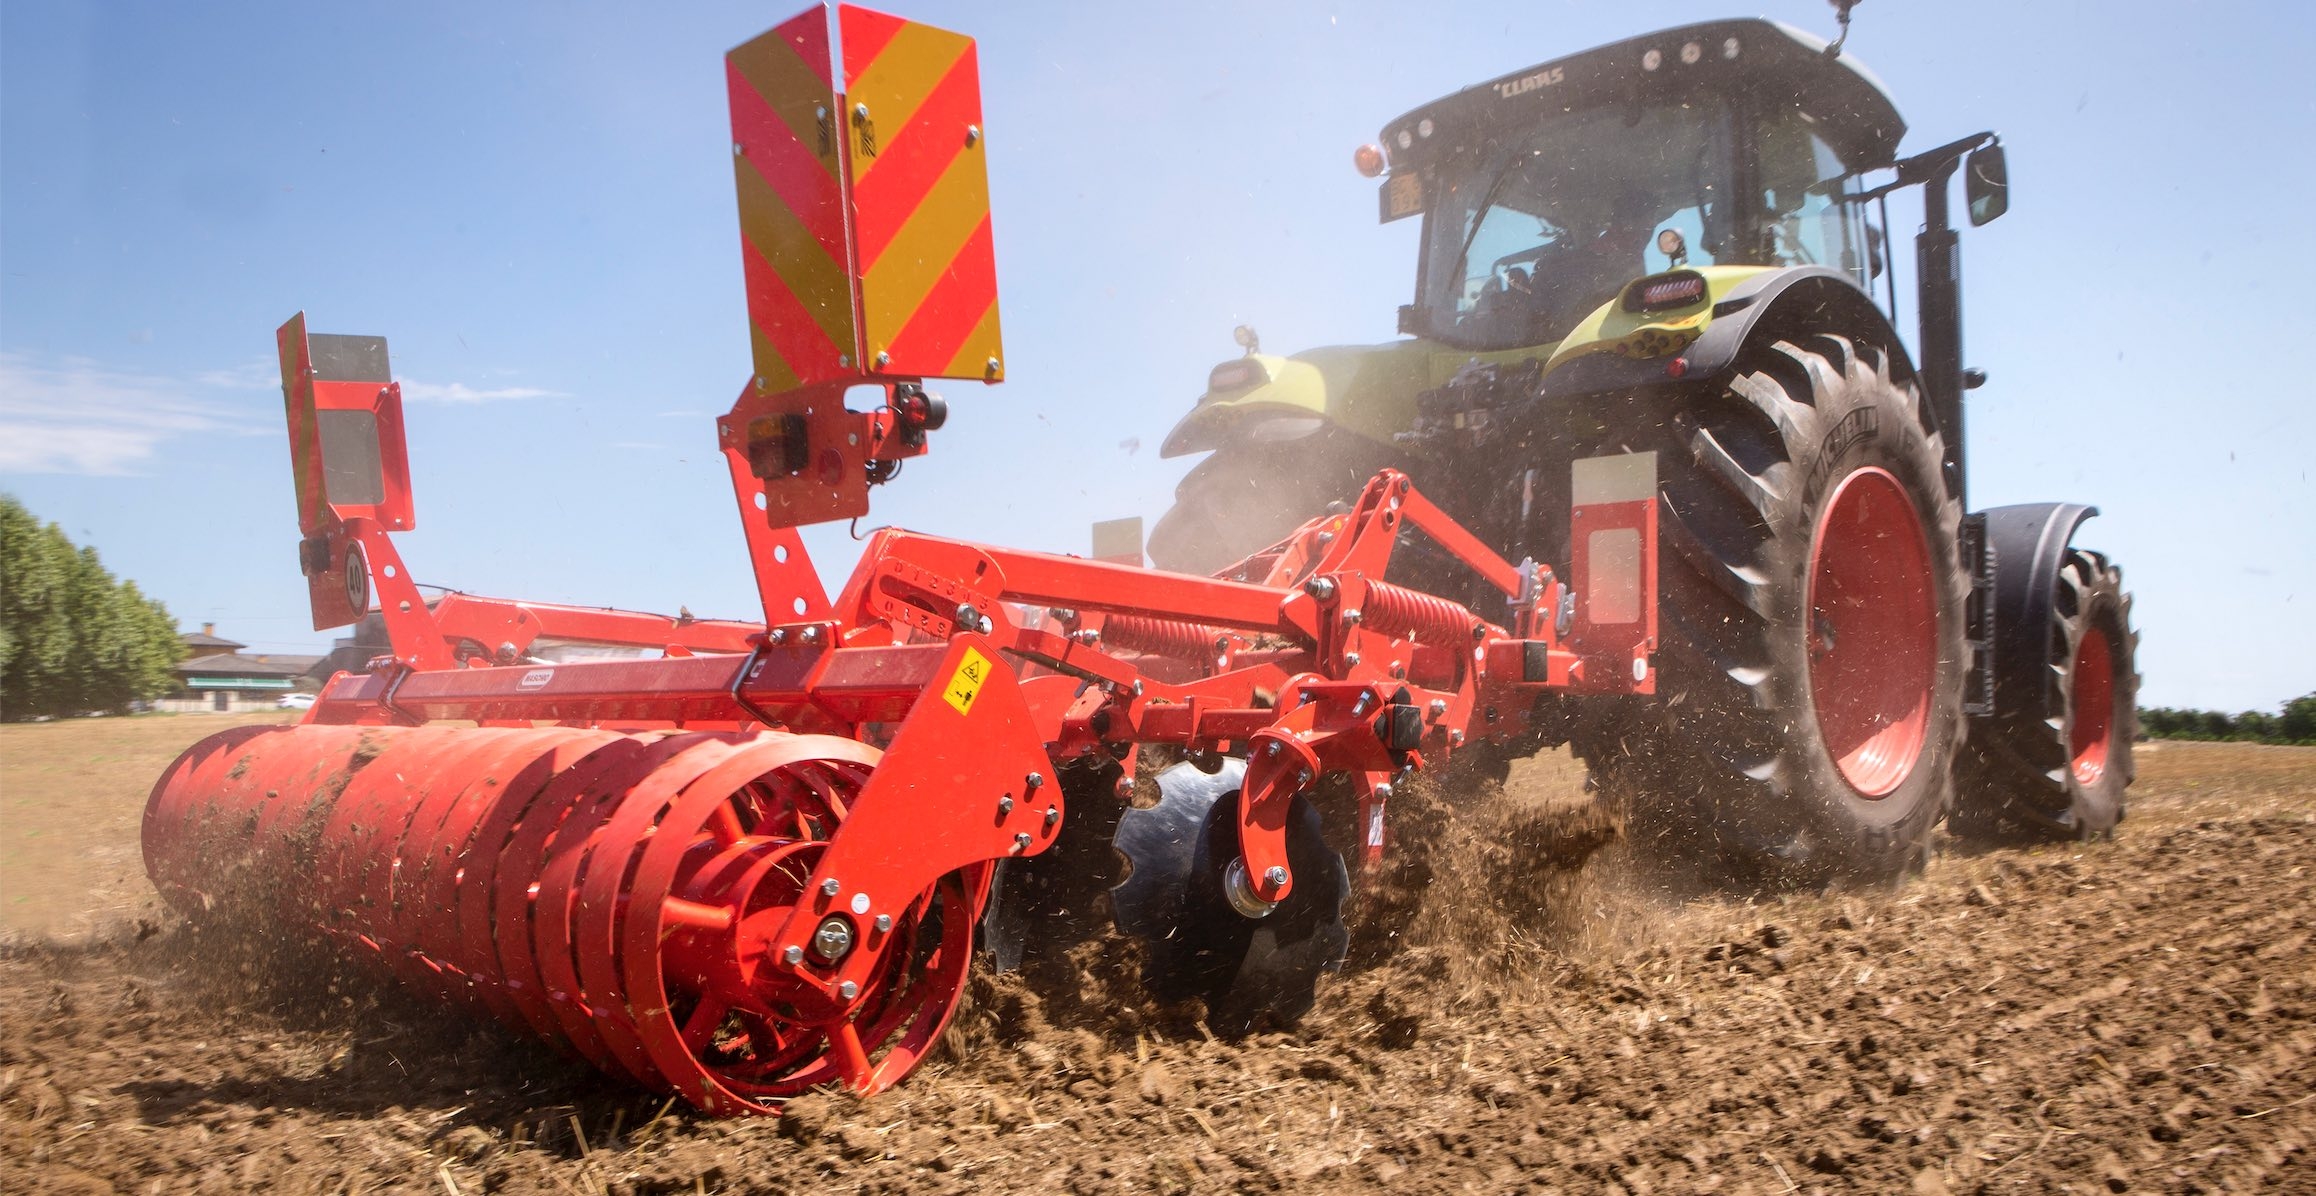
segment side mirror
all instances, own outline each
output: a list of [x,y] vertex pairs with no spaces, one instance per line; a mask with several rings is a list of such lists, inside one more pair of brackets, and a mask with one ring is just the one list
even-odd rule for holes
[[2007,166],[2003,147],[1997,142],[1974,151],[1968,155],[1964,168],[1966,193],[1970,223],[1974,226],[1983,226],[2004,214],[2008,207]]

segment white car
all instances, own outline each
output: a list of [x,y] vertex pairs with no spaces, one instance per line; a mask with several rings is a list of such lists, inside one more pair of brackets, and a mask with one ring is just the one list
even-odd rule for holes
[[277,701],[277,708],[284,710],[302,710],[311,708],[315,704],[316,695],[304,693],[292,693],[281,696]]

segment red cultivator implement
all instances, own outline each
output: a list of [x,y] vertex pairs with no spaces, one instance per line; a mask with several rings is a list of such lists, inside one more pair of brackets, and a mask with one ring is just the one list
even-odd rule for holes
[[[1064,778],[1131,776],[1142,745],[1171,745],[1190,759],[1164,772],[1157,806],[1123,812],[1116,842],[1134,870],[1112,895],[1121,926],[1152,941],[1148,979],[1160,995],[1201,996],[1225,1029],[1301,1012],[1318,974],[1342,960],[1345,864],[1323,841],[1316,786],[1342,786],[1367,861],[1385,850],[1392,784],[1472,740],[1518,736],[1556,695],[1653,692],[1655,501],[1647,454],[1580,462],[1573,577],[1505,561],[1387,470],[1344,508],[1211,578],[884,530],[831,602],[792,528],[854,515],[947,415],[925,379],[998,380],[1002,370],[973,43],[957,35],[842,6],[842,61],[831,61],[829,19],[817,8],[728,56],[756,374],[719,426],[763,603],[762,622],[718,622],[453,595],[427,603],[388,536],[413,524],[397,394],[380,339],[310,335],[296,317],[279,334],[316,628],[382,613],[394,650],[367,674],[334,677],[302,726],[228,731],[189,750],[155,786],[143,837],[150,875],[180,909],[242,909],[344,944],[414,987],[469,1005],[706,1110],[755,1112],[819,1083],[877,1092],[909,1073],[956,1005],[999,867],[1052,848],[1074,801],[1119,804],[1118,789]],[[1389,578],[1395,549],[1412,542],[1503,602],[1501,621]],[[536,653],[546,639],[639,648],[623,658],[551,663]],[[867,411],[844,404],[856,386],[882,394]]]

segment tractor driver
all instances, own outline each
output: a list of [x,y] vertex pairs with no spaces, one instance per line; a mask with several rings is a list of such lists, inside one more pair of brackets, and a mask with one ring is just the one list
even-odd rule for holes
[[1540,299],[1553,309],[1551,323],[1561,331],[1615,296],[1628,283],[1647,272],[1645,253],[1656,230],[1656,206],[1653,196],[1629,187],[1615,195],[1598,230],[1588,237],[1579,233],[1561,238],[1555,251],[1539,266],[1536,284]]

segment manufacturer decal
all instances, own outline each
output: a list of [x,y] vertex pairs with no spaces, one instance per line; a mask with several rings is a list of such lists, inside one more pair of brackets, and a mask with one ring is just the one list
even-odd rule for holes
[[1564,83],[1564,68],[1555,67],[1547,70],[1541,70],[1521,78],[1492,84],[1501,99],[1510,99],[1529,92]]
[[530,669],[519,681],[518,688],[523,691],[531,691],[543,688],[552,680],[555,670],[551,668]]

